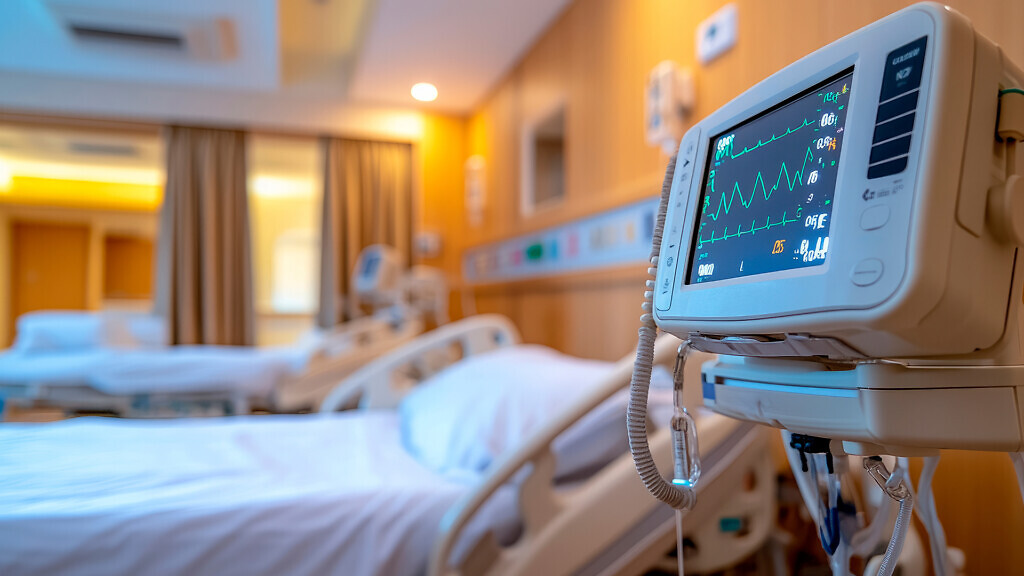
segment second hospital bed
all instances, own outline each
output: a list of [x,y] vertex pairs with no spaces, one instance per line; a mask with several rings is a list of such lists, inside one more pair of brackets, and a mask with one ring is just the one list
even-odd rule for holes
[[168,346],[166,322],[155,315],[112,312],[52,311],[29,313],[18,319],[18,337],[12,349],[0,353],[0,417],[4,402],[41,403],[74,411],[103,411],[131,417],[247,414],[253,406],[287,413],[316,407],[338,381],[368,361],[422,333],[428,320],[438,325],[447,322],[448,284],[438,270],[419,266],[403,272],[400,259],[390,247],[375,245],[363,249],[356,263],[351,292],[353,313],[364,303],[373,312],[328,329],[314,329],[289,346],[247,347],[203,345]]
[[[96,344],[52,349],[42,351],[15,349],[0,353],[0,401],[43,404],[75,411],[104,411],[130,417],[247,414],[253,406],[284,411],[315,407],[339,380],[369,360],[421,333],[424,324],[417,318],[405,318],[390,322],[374,317],[359,318],[337,328],[311,332],[291,346],[245,347],[205,345],[151,345],[130,340],[113,343],[99,339]],[[159,319],[146,315],[113,314],[82,312],[49,312],[33,314],[23,319],[22,324],[60,324],[52,330],[70,331],[74,327],[93,324],[161,323]]]
[[[628,358],[614,365],[565,357],[546,349],[519,346],[515,329],[503,317],[479,316],[442,327],[364,366],[336,389],[318,415],[256,416],[228,419],[133,421],[86,418],[51,424],[0,424],[0,573],[293,574],[637,574],[658,561],[674,540],[673,512],[647,497],[625,448],[624,407],[631,366]],[[687,570],[716,569],[745,556],[765,542],[774,514],[774,474],[767,448],[766,429],[700,411],[698,417],[705,479],[697,507],[683,517],[696,552]],[[662,428],[652,436],[652,447],[662,469],[669,469],[669,434]],[[657,344],[656,362],[671,365],[677,343],[666,337]],[[742,520],[743,531],[723,531],[722,517]],[[652,406],[665,408],[668,395],[652,392]],[[338,413],[333,410],[355,402],[362,409]]]

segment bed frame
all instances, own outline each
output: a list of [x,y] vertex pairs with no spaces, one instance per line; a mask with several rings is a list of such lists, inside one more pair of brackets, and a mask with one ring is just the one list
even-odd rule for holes
[[339,382],[362,366],[385,353],[410,341],[423,332],[425,322],[417,314],[394,323],[381,322],[379,318],[368,316],[359,318],[320,333],[317,348],[302,373],[287,376],[265,397],[254,397],[247,391],[218,386],[212,382],[207,390],[182,393],[160,391],[120,395],[111,395],[86,385],[52,384],[42,381],[10,385],[0,384],[0,421],[3,421],[5,403],[13,405],[42,405],[82,412],[108,412],[131,418],[225,416],[249,414],[254,408],[274,412],[295,412],[315,409]]
[[[610,396],[628,386],[632,370],[632,354],[620,361],[605,382],[589,397],[567,410],[562,417],[537,432],[524,446],[492,466],[481,485],[449,509],[439,529],[428,568],[431,576],[494,574],[639,574],[664,563],[665,553],[674,546],[676,521],[674,512],[647,494],[627,453],[592,476],[569,487],[554,484],[555,461],[550,446],[555,437]],[[698,409],[698,427],[702,449],[703,472],[697,507],[682,516],[683,532],[695,546],[685,557],[688,572],[720,570],[748,556],[764,546],[775,519],[775,470],[769,451],[770,429],[736,421]],[[417,382],[459,359],[521,342],[516,328],[506,317],[482,314],[438,328],[363,366],[340,384],[324,401],[320,412],[332,412],[345,408],[396,408],[401,399]],[[491,532],[476,542],[463,542],[466,526],[497,491],[515,481],[522,528],[520,537],[511,545],[501,546]],[[651,446],[660,470],[671,470],[671,437],[664,428],[651,434]],[[656,344],[655,363],[672,368],[679,341],[666,334]],[[703,356],[687,363],[687,381],[698,383]],[[688,386],[687,404],[699,405],[698,386]]]
[[397,347],[404,345],[424,332],[425,323],[421,314],[406,318],[394,324],[382,323],[380,319],[372,316],[360,317],[320,334],[322,341],[303,373],[290,377],[276,386],[266,408],[272,411],[289,412],[314,409],[321,404],[338,382],[368,362]]

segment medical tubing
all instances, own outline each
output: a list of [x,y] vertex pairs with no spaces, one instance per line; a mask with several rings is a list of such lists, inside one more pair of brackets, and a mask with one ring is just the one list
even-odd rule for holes
[[873,552],[877,545],[882,539],[883,531],[887,525],[891,514],[892,499],[886,496],[881,500],[868,525],[857,532],[851,537],[851,542],[852,554],[866,557]]
[[1018,452],[1008,452],[1009,456],[1014,466],[1018,480],[1018,484],[1023,500],[1024,498],[1024,453]]
[[929,535],[929,544],[934,576],[945,576],[949,573],[946,540],[943,528],[938,518],[932,487],[932,482],[939,460],[938,456],[924,458],[924,463],[918,485],[916,511]]
[[[630,387],[630,398],[626,414],[628,439],[635,466],[646,488],[652,496],[678,510],[691,508],[695,502],[695,493],[692,487],[674,485],[664,479],[658,470],[650,449],[647,436],[647,405],[654,355],[654,347],[657,331],[653,316],[653,281],[648,280],[643,302],[636,357]],[[650,260],[652,267],[648,270],[652,276],[656,275],[670,193],[677,157],[671,156],[662,187],[660,203],[654,228]]]
[[674,513],[676,522],[677,557],[678,573],[681,576],[685,575],[684,566],[684,536],[682,522],[682,510],[676,509]]
[[[808,472],[803,471],[802,466],[799,460],[797,451],[793,449],[786,449],[786,454],[800,493],[805,503],[806,509],[815,525],[819,525],[820,521],[820,515],[817,505],[817,494],[813,486]],[[782,428],[781,433],[783,440],[783,445],[789,446],[792,433]]]

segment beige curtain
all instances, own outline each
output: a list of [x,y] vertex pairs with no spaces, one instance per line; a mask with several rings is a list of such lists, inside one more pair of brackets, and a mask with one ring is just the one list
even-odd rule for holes
[[329,328],[352,317],[352,312],[345,297],[350,285],[352,268],[359,253],[366,246],[379,243],[393,246],[409,261],[411,241],[412,149],[410,144],[324,138],[322,143],[325,161],[322,227],[320,307],[317,321],[321,327]]
[[168,321],[171,344],[253,345],[254,339],[253,285],[251,275],[251,257],[246,176],[245,133],[237,131],[183,127],[168,127],[165,132],[166,158],[166,184],[160,218],[157,265],[156,311]]

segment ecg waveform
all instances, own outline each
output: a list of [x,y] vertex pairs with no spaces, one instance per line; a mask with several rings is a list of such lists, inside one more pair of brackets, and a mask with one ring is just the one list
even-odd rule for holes
[[[787,128],[786,132],[781,134],[774,134],[769,140],[765,141],[758,140],[758,143],[752,147],[746,147],[740,152],[733,154],[731,144],[727,152],[730,158],[734,159],[738,158],[749,152],[756,150],[761,147],[781,139],[789,135],[794,133],[807,126],[815,125],[816,121],[813,119],[804,119],[800,125],[793,128]],[[715,159],[721,159],[720,157]]]
[[[714,213],[707,213],[711,198],[705,198],[704,214],[713,220],[717,222],[723,210],[728,215],[738,197],[743,208],[749,208],[758,196],[757,191],[759,186],[765,201],[769,201],[774,193],[785,182],[788,191],[792,191],[796,186],[802,182],[809,161],[813,160],[812,148],[808,147],[804,156],[801,167],[791,175],[785,161],[781,165],[776,182],[770,189],[766,187],[762,173],[758,172],[751,189],[749,199],[745,198],[738,182],[734,183],[733,188],[727,199],[725,193],[721,194],[719,203]],[[713,231],[710,238],[705,239],[701,234],[698,238],[698,248],[702,247],[704,243],[712,243],[745,234],[751,234],[757,231],[769,229],[773,227],[799,221],[799,206],[795,218],[787,218],[787,213],[783,212],[782,218],[773,223],[770,215],[763,226],[757,226],[756,221],[752,221],[750,230],[743,230],[742,225],[738,225],[736,232],[730,234],[727,227],[719,238]]]
[[848,70],[712,137],[709,152],[689,261],[688,284],[722,280],[818,265],[828,257],[832,204],[837,188],[840,157],[853,70]]

